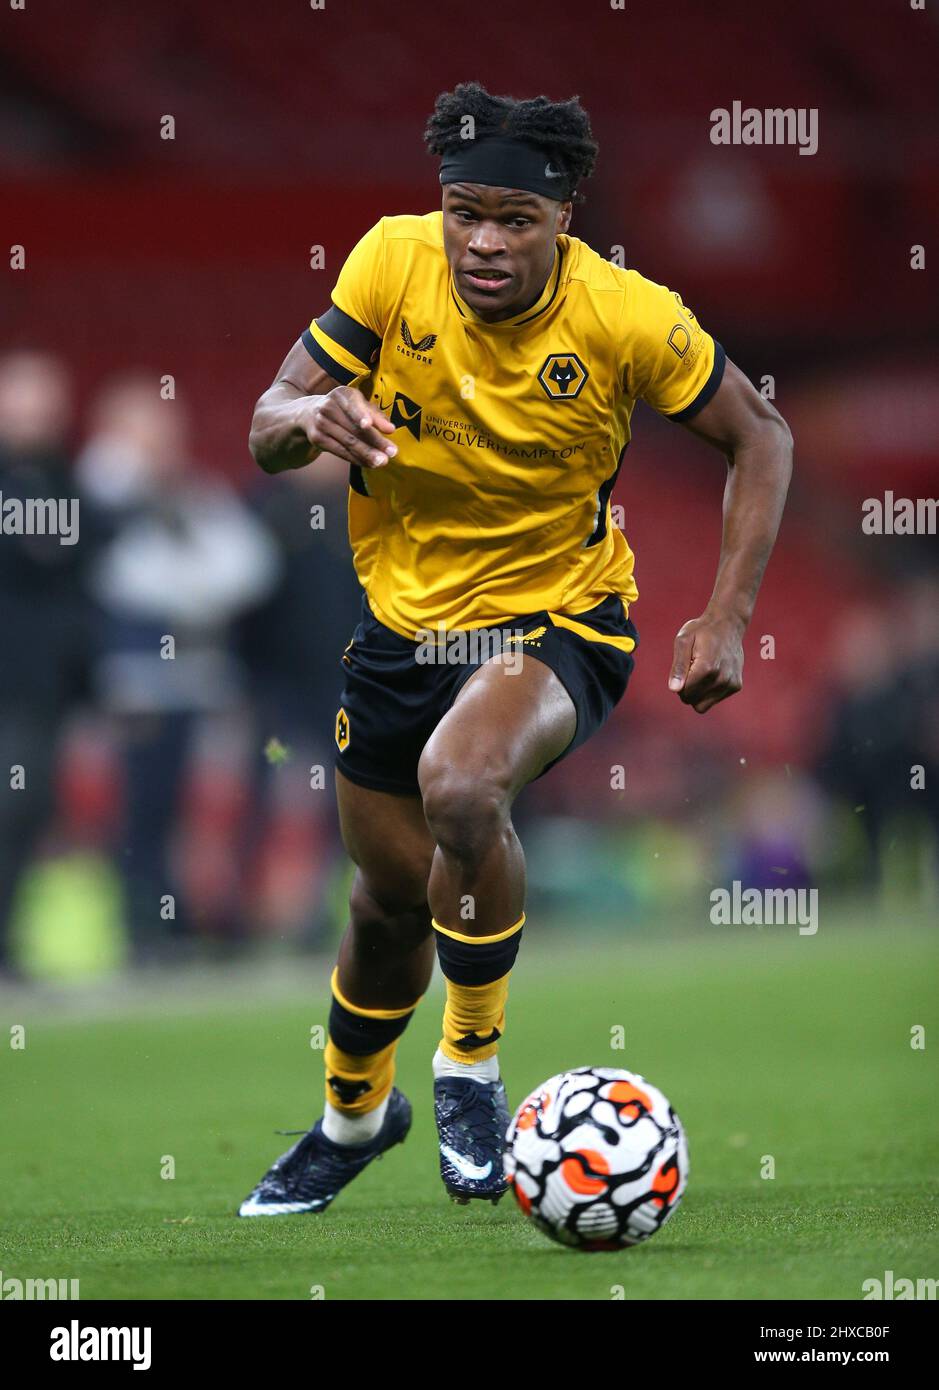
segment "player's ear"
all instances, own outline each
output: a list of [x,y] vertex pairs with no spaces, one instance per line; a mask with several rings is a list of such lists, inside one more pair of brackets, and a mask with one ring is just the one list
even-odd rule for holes
[[560,234],[566,233],[570,225],[572,215],[573,205],[572,201],[568,201],[561,204],[558,215],[557,232]]

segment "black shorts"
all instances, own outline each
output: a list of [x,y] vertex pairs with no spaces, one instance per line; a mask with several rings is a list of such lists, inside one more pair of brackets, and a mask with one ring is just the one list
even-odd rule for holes
[[[519,644],[523,652],[545,663],[555,672],[574,702],[577,719],[575,734],[565,751],[542,770],[542,775],[598,731],[624,693],[635,661],[631,652],[602,638],[619,638],[638,645],[638,634],[619,596],[612,594],[591,610],[571,616],[543,611],[522,616],[479,632],[450,633],[449,643],[467,639],[466,650],[439,651],[457,660],[420,661],[427,648],[392,631],[375,617],[363,592],[362,617],[342,658],[345,678],[336,719],[337,767],[352,781],[367,788],[403,795],[419,794],[416,766],[425,745],[466,681],[501,644],[506,661]],[[568,622],[581,627],[585,635],[568,626]],[[493,639],[488,651],[481,638]]]

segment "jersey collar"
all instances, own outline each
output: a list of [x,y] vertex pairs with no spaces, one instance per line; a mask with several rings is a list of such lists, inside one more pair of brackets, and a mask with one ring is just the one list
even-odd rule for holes
[[488,321],[480,317],[459,295],[455,289],[452,272],[450,276],[450,295],[458,312],[463,319],[488,331],[494,331],[518,329],[543,315],[556,298],[560,290],[564,261],[564,251],[558,242],[556,246],[554,263],[543,290],[538,300],[517,316],[495,322]]

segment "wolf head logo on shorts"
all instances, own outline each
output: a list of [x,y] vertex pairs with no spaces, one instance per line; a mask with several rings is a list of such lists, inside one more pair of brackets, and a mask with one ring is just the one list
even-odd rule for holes
[[350,728],[348,716],[341,706],[336,716],[335,733],[335,741],[340,752],[344,751],[348,746],[350,739]]

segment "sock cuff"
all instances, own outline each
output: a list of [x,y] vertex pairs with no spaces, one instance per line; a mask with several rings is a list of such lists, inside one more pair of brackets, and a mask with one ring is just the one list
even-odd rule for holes
[[474,1064],[485,1062],[498,1055],[499,1048],[498,1039],[482,1046],[474,1048],[470,1053],[462,1052],[446,1038],[441,1038],[438,1046],[441,1053],[449,1063],[454,1063],[465,1071]]
[[523,917],[509,932],[488,937],[472,938],[444,930],[438,930],[436,938],[437,955],[442,973],[449,983],[462,986],[479,987],[490,985],[508,975],[514,965],[521,941]]
[[475,945],[488,945],[505,941],[521,930],[526,920],[524,911],[519,920],[514,924],[501,932],[484,936],[472,936],[464,934],[443,926],[435,918],[431,919],[434,930],[453,940],[464,944]]
[[338,966],[333,969],[331,980],[331,991],[334,998],[346,1011],[359,1017],[374,1020],[398,1020],[408,1017],[422,1000],[423,996],[419,996],[414,1002],[400,1009],[390,1009],[368,1008],[354,1004],[343,995],[338,985]]

